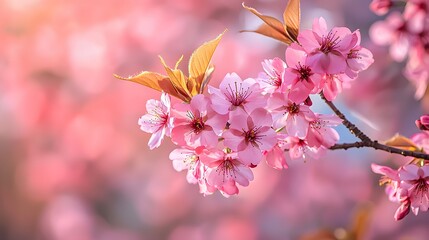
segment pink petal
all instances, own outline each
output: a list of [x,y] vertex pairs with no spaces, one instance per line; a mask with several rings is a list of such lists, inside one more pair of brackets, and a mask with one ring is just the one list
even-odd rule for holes
[[391,169],[390,167],[378,165],[376,164],[371,164],[371,168],[373,172],[379,174],[384,175],[388,177],[393,180],[399,180],[398,171]]
[[213,110],[220,114],[227,114],[231,105],[231,103],[227,100],[226,100],[224,95],[222,94],[220,90],[215,88],[211,86],[208,86],[208,91],[210,95],[211,102],[211,106]]
[[238,149],[238,147],[243,141],[244,143],[244,138],[240,135],[243,133],[237,130],[231,129],[226,131],[225,131],[222,136],[224,139],[224,145],[229,148],[235,151],[239,150]]
[[239,192],[239,190],[235,183],[236,182],[231,180],[229,181],[228,181],[224,184],[219,189],[225,197],[225,193],[227,194],[226,197],[228,197],[228,195],[232,195],[240,193]]
[[301,116],[297,115],[293,115],[287,119],[286,129],[289,135],[292,136],[297,137],[301,139],[303,139],[306,137],[309,125],[309,122],[305,120],[306,119]]
[[399,170],[399,176],[401,180],[405,181],[410,180],[414,180],[419,179],[420,176],[419,176],[418,172],[420,168],[417,165],[413,164],[409,164],[404,166]]
[[307,88],[304,84],[303,82],[297,82],[294,86],[290,91],[288,96],[290,100],[298,104],[303,102],[309,95],[312,89]]
[[289,67],[293,68],[297,68],[297,66],[304,65],[305,63],[305,59],[307,55],[307,53],[300,48],[298,44],[292,43],[286,50],[285,54],[286,56],[286,62]]
[[270,113],[266,110],[262,108],[258,108],[253,111],[252,111],[250,115],[252,119],[254,126],[258,127],[263,126],[271,126],[272,124],[272,118]]
[[159,130],[152,134],[149,140],[148,145],[151,150],[153,150],[155,148],[159,147],[162,141],[165,134],[165,128],[163,128]]
[[288,168],[288,166],[286,162],[285,153],[280,147],[276,146],[272,149],[273,150],[268,151],[265,157],[266,157],[266,160],[267,164],[275,169],[284,169]]
[[[299,43],[301,44],[306,53],[311,53],[316,50],[319,49],[320,45],[316,37],[316,33],[311,30],[304,30],[299,33],[298,38]],[[290,65],[288,64],[288,66],[292,66]],[[291,65],[294,66],[296,65]]]
[[312,30],[320,36],[326,35],[327,31],[327,25],[326,20],[322,17],[318,17],[320,18],[315,18],[313,21]]
[[259,133],[262,137],[260,138],[258,143],[259,145],[259,149],[263,151],[268,150],[269,150],[276,145],[277,141],[277,135],[275,131],[270,127],[265,127],[265,129],[263,128],[261,128]]
[[261,151],[256,147],[253,146],[249,144],[243,151],[238,152],[238,156],[241,161],[246,165],[251,165],[249,164],[257,165],[259,164],[263,156]]
[[181,146],[186,146],[185,136],[189,136],[190,135],[192,130],[189,126],[190,125],[178,125],[180,126],[175,126],[172,130],[171,135],[171,139],[174,144]]

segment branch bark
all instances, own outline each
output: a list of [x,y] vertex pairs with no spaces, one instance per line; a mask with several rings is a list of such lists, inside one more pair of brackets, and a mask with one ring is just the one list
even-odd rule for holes
[[332,150],[337,150],[341,149],[346,150],[352,148],[359,148],[366,147],[375,149],[380,150],[394,154],[398,154],[404,156],[408,156],[421,159],[429,160],[429,154],[423,153],[425,152],[404,150],[402,149],[389,146],[380,143],[376,140],[373,140],[364,133],[356,126],[348,120],[345,116],[332,102],[327,100],[321,92],[320,96],[325,102],[342,121],[343,125],[349,129],[349,131],[361,140],[353,143],[348,143],[336,144],[329,148]]

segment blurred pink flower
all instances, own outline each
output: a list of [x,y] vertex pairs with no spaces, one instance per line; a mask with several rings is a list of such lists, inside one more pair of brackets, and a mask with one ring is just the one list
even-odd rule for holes
[[382,45],[389,45],[390,54],[393,59],[397,61],[402,61],[406,56],[410,46],[407,23],[401,14],[397,12],[393,12],[384,20],[376,22],[371,26],[370,31],[370,36],[373,41],[377,44]]
[[383,15],[387,13],[393,5],[393,4],[392,0],[373,0],[370,4],[370,9],[375,13],[379,15]]
[[427,131],[428,129],[429,131],[429,115],[424,115],[419,118],[419,119],[415,121],[416,126],[421,130]]
[[425,152],[429,152],[429,134],[427,131],[423,131],[413,135],[411,138],[411,139],[417,146],[422,148],[424,151]]

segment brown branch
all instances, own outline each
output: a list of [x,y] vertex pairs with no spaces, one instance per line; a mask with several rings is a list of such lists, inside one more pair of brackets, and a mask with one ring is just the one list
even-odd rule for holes
[[358,128],[346,118],[344,114],[330,101],[329,101],[324,97],[323,93],[320,93],[321,98],[325,101],[325,102],[333,111],[338,117],[342,119],[343,122],[342,122],[344,126],[348,128],[350,132],[363,141],[371,141],[371,139]]
[[352,143],[348,143],[336,144],[330,147],[329,149],[332,150],[337,150],[341,149],[346,150],[350,148],[358,148],[367,147],[365,143],[366,142],[356,142]]
[[429,160],[429,155],[423,152],[417,151],[413,151],[405,150],[385,145],[380,143],[376,140],[372,140],[357,127],[347,119],[344,115],[332,102],[327,100],[323,95],[321,92],[320,96],[325,102],[334,112],[338,117],[342,119],[343,125],[349,129],[352,134],[353,134],[361,140],[353,143],[348,143],[336,144],[328,149],[335,150],[341,149],[346,150],[350,148],[358,148],[367,147],[375,149],[380,150],[394,154],[399,154],[405,156],[410,156],[416,158],[422,159]]
[[361,141],[352,143],[348,143],[336,144],[329,148],[331,150],[339,150],[341,149],[346,150],[352,148],[360,148],[365,147],[372,148],[378,150],[380,150],[394,154],[400,154],[398,155],[408,156],[421,159],[429,160],[429,154],[423,153],[425,152],[420,152],[405,150],[389,146],[382,144],[377,141],[373,141],[371,140],[369,141]]

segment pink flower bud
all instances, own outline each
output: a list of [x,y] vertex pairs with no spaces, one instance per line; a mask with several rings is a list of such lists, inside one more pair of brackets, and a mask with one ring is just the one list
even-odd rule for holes
[[419,118],[419,119],[415,121],[416,126],[421,130],[425,130],[425,131],[429,130],[429,115],[424,115]]
[[398,221],[404,218],[410,211],[410,207],[411,203],[409,199],[409,198],[402,202],[402,203],[395,213],[394,217],[396,221]]
[[391,0],[373,0],[370,5],[370,9],[375,13],[378,15],[383,15],[387,13],[392,6],[393,4]]

